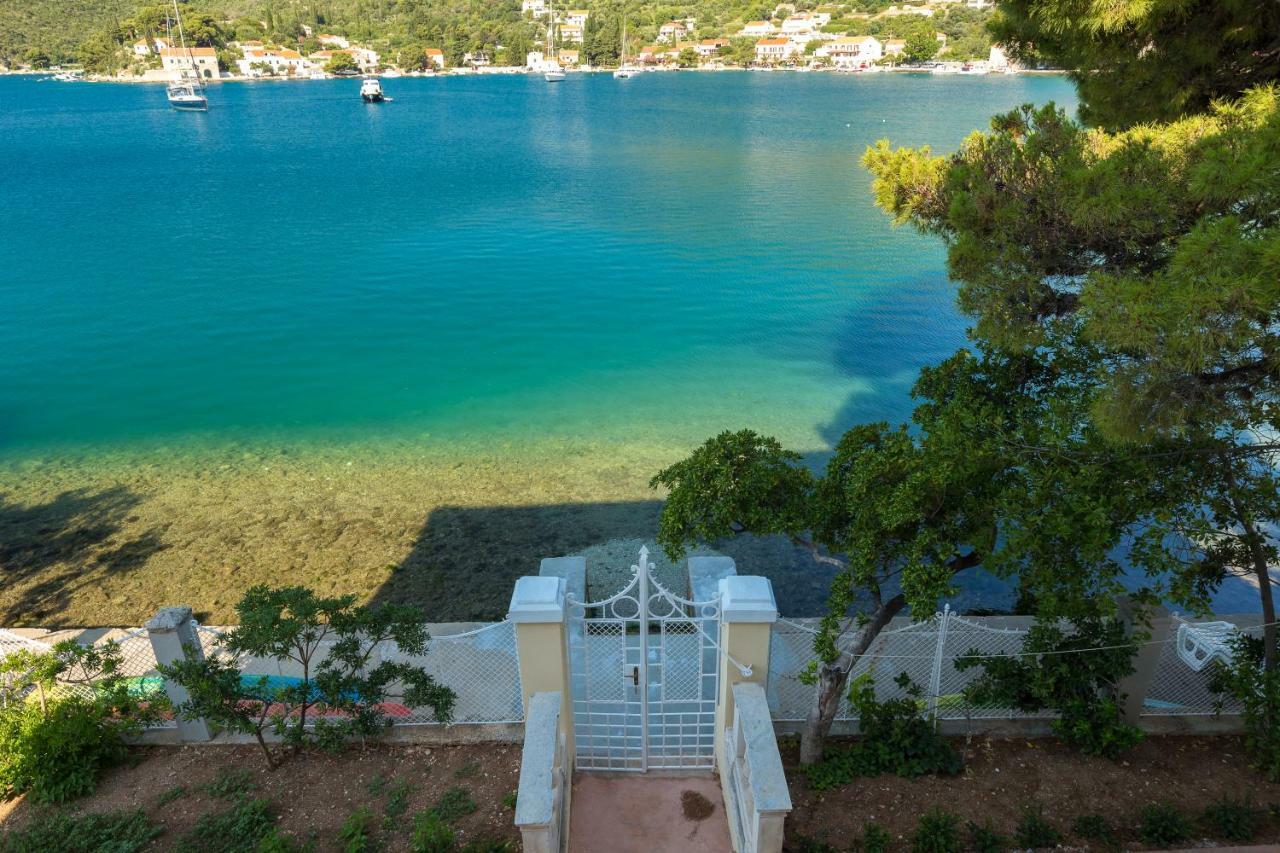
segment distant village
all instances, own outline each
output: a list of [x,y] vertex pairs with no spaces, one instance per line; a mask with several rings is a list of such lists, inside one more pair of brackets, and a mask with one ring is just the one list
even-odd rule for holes
[[[838,20],[880,24],[878,30],[894,30],[892,19],[899,18],[916,33],[932,31],[936,45],[923,52],[904,39],[842,32],[843,24],[832,25],[835,7],[800,10],[786,3],[777,6],[771,19],[734,24],[724,35],[698,38],[698,21],[691,17],[659,24],[655,40],[625,57],[626,64],[651,70],[752,68],[759,69],[824,70],[842,72],[927,71],[933,73],[1012,73],[1020,70],[998,45],[992,45],[986,58],[948,58],[948,35],[928,27],[928,20],[946,6],[982,10],[993,7],[993,0],[929,0],[925,3],[893,5],[876,14],[844,15]],[[496,64],[487,52],[466,53],[461,63],[448,64],[444,50],[432,47],[422,49],[426,56],[385,55],[338,34],[304,29],[307,42],[320,48],[304,54],[294,47],[257,40],[231,41],[223,51],[210,47],[181,47],[162,37],[140,39],[127,48],[132,52],[128,66],[109,79],[159,82],[193,74],[205,80],[292,79],[322,79],[335,76],[494,73],[524,73],[554,62],[569,70],[591,70],[581,50],[591,13],[588,9],[552,9],[547,0],[522,0],[521,9],[526,18],[553,34],[553,57],[535,49],[526,55],[524,65]]]

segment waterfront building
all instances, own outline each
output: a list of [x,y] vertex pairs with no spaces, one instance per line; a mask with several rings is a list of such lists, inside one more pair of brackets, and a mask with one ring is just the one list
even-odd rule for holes
[[869,67],[882,58],[884,54],[882,42],[871,36],[860,36],[852,37],[846,36],[834,40],[817,49],[816,55],[828,57],[836,67],[850,69],[860,69]]
[[890,57],[899,57],[905,52],[905,40],[901,39],[886,39],[883,44],[883,51],[885,56]]
[[216,53],[212,47],[192,47],[184,50],[179,48],[164,48],[160,52],[163,69],[175,79],[191,72],[204,79],[217,79],[220,75]]
[[[445,67],[445,57],[441,49],[428,47],[423,51],[428,61],[438,70],[443,70]],[[470,64],[478,65],[483,64],[488,64],[488,56],[480,54],[473,58],[471,54],[468,54],[463,58]],[[479,61],[483,57],[483,62]]]
[[722,50],[728,48],[731,44],[730,40],[726,38],[711,38],[702,40],[693,47],[703,59],[707,59],[716,55]]
[[798,46],[788,38],[777,37],[775,38],[766,38],[758,40],[755,47],[756,60],[763,63],[775,63],[784,61],[801,52],[803,48]]
[[131,48],[134,55],[140,57],[150,56],[153,51],[151,44],[147,40],[143,39],[134,43]]
[[558,53],[558,58],[559,62],[562,67],[569,66],[578,66],[580,59],[580,52],[575,49],[561,49]]

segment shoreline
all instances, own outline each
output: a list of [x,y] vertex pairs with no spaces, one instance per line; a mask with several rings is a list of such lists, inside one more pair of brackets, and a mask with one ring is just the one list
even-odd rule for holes
[[[852,77],[860,77],[898,74],[933,78],[972,77],[1062,76],[1068,72],[1056,69],[1021,69],[1016,71],[960,72],[935,72],[929,69],[896,67],[865,71],[855,71],[832,68],[786,67],[719,67],[679,68],[667,66],[643,69],[641,73],[792,73],[821,73]],[[501,77],[518,76],[539,77],[542,73],[519,67],[497,69],[453,69],[430,73],[400,72],[387,78],[384,73],[344,77],[331,75],[320,77],[272,76],[253,77],[229,74],[205,81],[207,85],[230,83],[302,83],[341,80],[358,80],[368,76],[384,79],[432,79],[456,77]],[[172,81],[137,77],[104,76],[91,74],[74,81],[48,81],[53,82],[113,83],[136,85],[166,85]],[[0,76],[33,76],[50,78],[59,71],[49,69],[40,71],[26,70],[0,70]],[[568,70],[569,76],[611,74],[615,68],[583,68]]]

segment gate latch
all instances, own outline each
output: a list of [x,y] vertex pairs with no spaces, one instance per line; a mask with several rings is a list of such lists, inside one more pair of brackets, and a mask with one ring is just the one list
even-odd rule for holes
[[639,687],[639,670],[638,666],[633,666],[630,675],[624,674],[624,678],[630,678],[633,682],[634,686]]

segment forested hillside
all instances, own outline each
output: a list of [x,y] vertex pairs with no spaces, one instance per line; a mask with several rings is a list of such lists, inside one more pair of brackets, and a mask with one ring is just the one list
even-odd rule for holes
[[[305,33],[334,32],[380,51],[387,60],[408,68],[427,46],[443,48],[451,65],[459,65],[465,52],[485,51],[496,61],[523,64],[525,53],[540,41],[541,31],[520,9],[520,0],[326,0],[316,3],[293,0],[187,0],[181,4],[189,35],[199,44],[220,48],[235,40],[261,39],[306,49],[317,46]],[[166,6],[129,0],[0,0],[0,63],[11,66],[78,62],[94,70],[109,71],[120,61],[121,47],[138,38],[163,33]],[[653,40],[661,23],[674,19],[696,18],[698,38],[733,34],[742,22],[773,17],[777,4],[771,0],[694,0],[678,4],[656,0],[575,0],[570,5],[590,9],[583,57],[597,64],[616,56],[621,16],[626,12],[629,35],[638,45]],[[984,26],[985,14],[962,8],[941,7],[933,19],[914,16],[871,18],[889,6],[888,0],[856,0],[852,3],[828,4],[799,0],[791,7],[826,9],[851,32],[903,38],[913,30],[946,32],[957,58],[984,54],[988,40]]]

